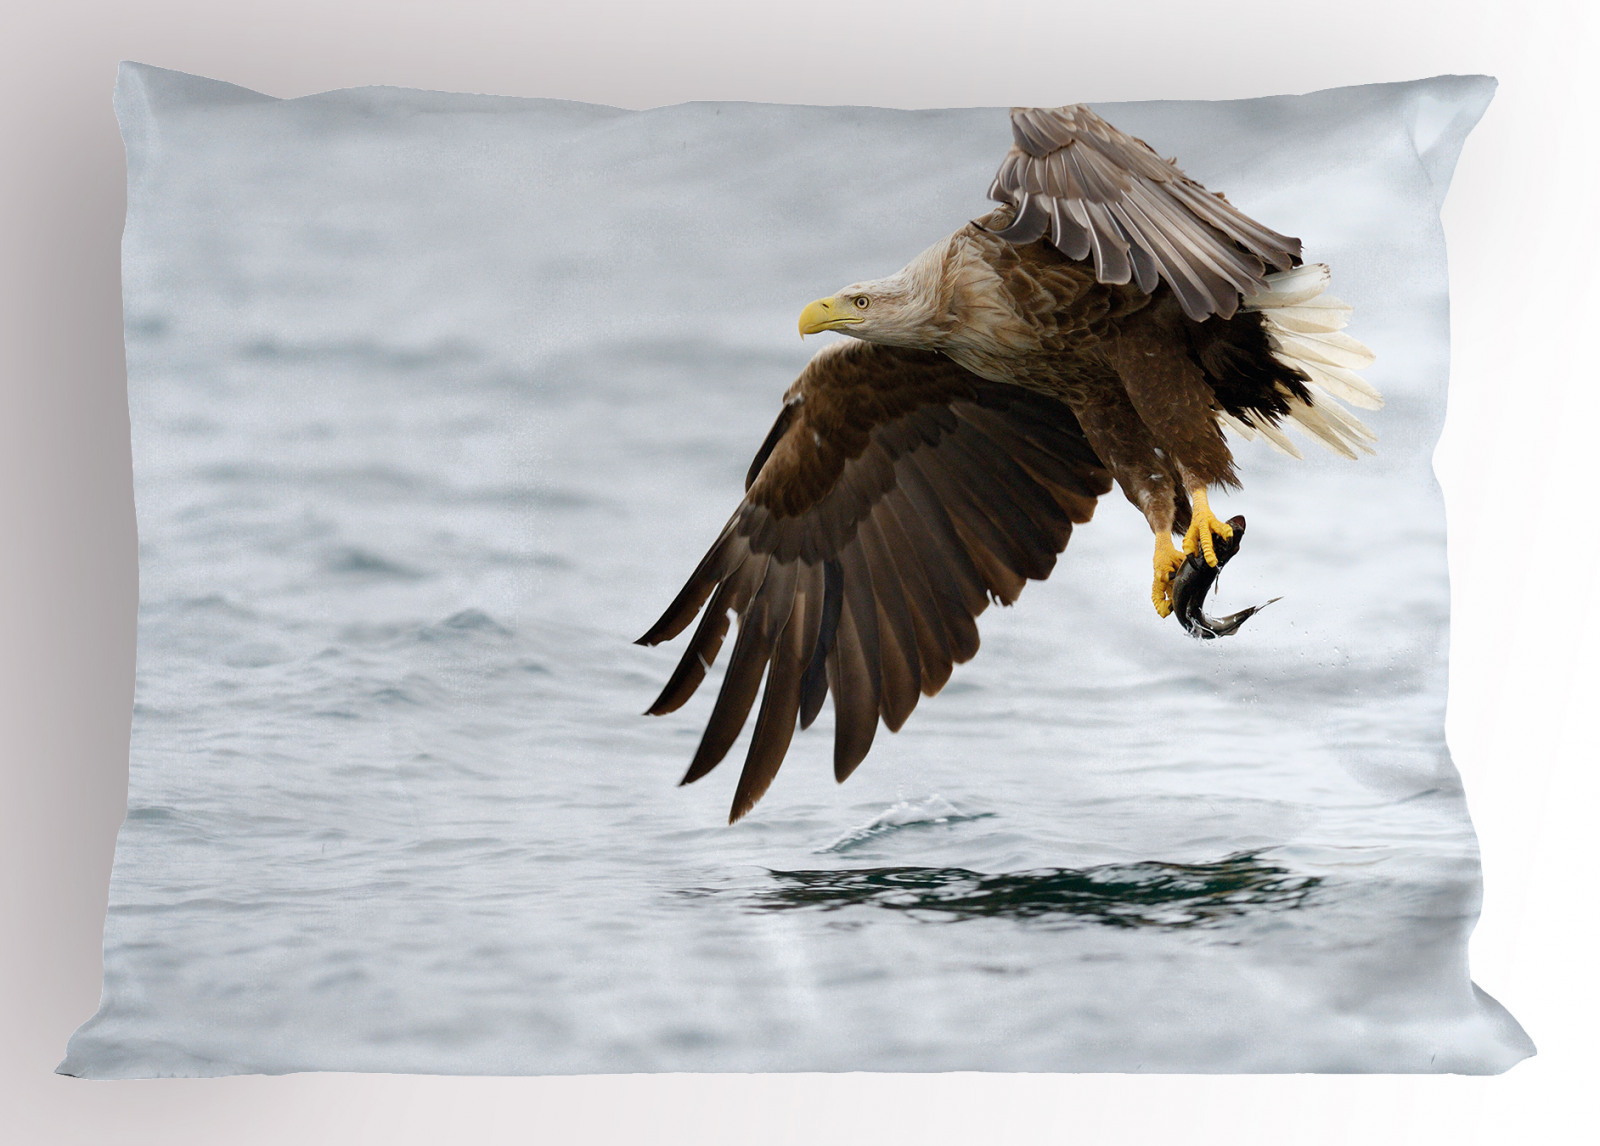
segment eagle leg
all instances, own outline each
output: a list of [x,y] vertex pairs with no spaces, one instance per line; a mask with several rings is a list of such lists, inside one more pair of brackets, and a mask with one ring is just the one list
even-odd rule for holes
[[1154,579],[1152,591],[1152,601],[1159,616],[1166,617],[1173,612],[1173,604],[1170,591],[1172,579],[1185,560],[1185,553],[1174,546],[1169,532],[1161,531],[1156,534],[1153,564],[1154,568]]
[[1184,554],[1202,553],[1209,566],[1217,567],[1218,561],[1215,550],[1214,535],[1227,539],[1234,535],[1231,526],[1216,517],[1210,509],[1205,488],[1201,486],[1189,491],[1192,507],[1191,523],[1184,540],[1183,550]]

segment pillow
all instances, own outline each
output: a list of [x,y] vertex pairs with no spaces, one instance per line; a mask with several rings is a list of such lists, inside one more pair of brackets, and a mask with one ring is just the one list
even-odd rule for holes
[[[1002,111],[693,104],[644,110],[370,87],[290,100],[128,63],[115,97],[129,157],[123,251],[130,405],[142,570],[128,814],[118,840],[106,928],[104,1000],[73,1038],[60,1071],[89,1078],[327,1070],[560,1074],[562,1071],[1501,1071],[1534,1051],[1512,1017],[1469,981],[1466,944],[1479,909],[1479,860],[1463,792],[1444,740],[1448,590],[1444,515],[1430,460],[1446,408],[1446,252],[1438,210],[1465,138],[1494,83],[1482,76],[1375,85],[1263,100],[1095,105],[1116,127],[1304,252],[1254,264],[1282,308],[1252,353],[1345,371],[1383,395],[1382,409],[1356,411],[1377,445],[1354,461],[1289,434],[1302,460],[1274,452],[1247,416],[1228,431],[1240,486],[1210,488],[1217,520],[1249,521],[1215,597],[1211,568],[1189,561],[1200,616],[1282,598],[1229,636],[1195,641],[1152,607],[1152,526],[1114,488],[1088,520],[1068,495],[988,511],[968,479],[1023,471],[1011,489],[1052,489],[1060,465],[1093,510],[1115,453],[1066,415],[1023,443],[1030,401],[958,356],[873,346],[844,334],[794,334],[807,300],[853,306],[849,283],[875,283],[996,205],[984,194],[1011,144]],[[739,785],[737,761],[679,788],[735,639],[684,712],[642,717],[685,639],[636,647],[740,503],[749,466],[801,372],[883,360],[950,378],[948,403],[914,424],[927,442],[952,434],[933,481],[979,528],[1044,529],[1035,580],[978,620],[983,646],[840,786],[833,706],[788,745],[787,768]],[[837,625],[873,580],[805,566]],[[869,452],[916,449],[885,421],[854,457],[865,506]],[[810,672],[814,656],[774,658],[771,725],[785,736],[782,673]],[[823,668],[820,680],[853,721],[850,667]],[[1027,215],[1027,175],[993,190]],[[1365,345],[1366,367],[1315,350]],[[864,376],[867,396],[891,394],[885,373]]]

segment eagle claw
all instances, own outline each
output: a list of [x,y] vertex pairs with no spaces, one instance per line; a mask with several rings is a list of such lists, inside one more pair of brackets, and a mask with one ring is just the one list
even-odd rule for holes
[[1215,516],[1209,508],[1207,496],[1204,489],[1198,489],[1191,493],[1192,506],[1191,523],[1184,539],[1183,554],[1202,553],[1208,565],[1214,568],[1218,566],[1214,537],[1231,538],[1233,534],[1232,527]]
[[1171,584],[1173,578],[1186,559],[1184,553],[1173,545],[1169,533],[1159,533],[1156,538],[1153,563],[1154,569],[1154,581],[1152,589],[1152,601],[1159,616],[1166,617],[1172,613],[1174,607],[1171,595]]

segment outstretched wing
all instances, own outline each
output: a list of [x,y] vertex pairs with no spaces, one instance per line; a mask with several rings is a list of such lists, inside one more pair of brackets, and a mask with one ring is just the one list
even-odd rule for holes
[[1139,139],[1118,130],[1082,104],[1052,109],[1012,108],[1013,143],[989,191],[990,198],[1017,208],[1013,222],[998,235],[1016,244],[1032,242],[1048,234],[1050,244],[1073,260],[1093,255],[1098,280],[1116,285],[1136,281],[1141,290],[1153,294],[1160,280],[1168,281],[1188,317],[1200,322],[1213,313],[1231,318],[1241,299],[1263,290],[1268,266],[1283,272],[1300,262],[1301,242],[1261,226],[1191,179]]
[[729,822],[743,816],[768,790],[798,724],[808,728],[831,691],[836,718],[833,770],[842,782],[870,749],[879,718],[893,731],[901,727],[922,694],[933,696],[980,645],[975,620],[992,599],[1010,605],[1028,580],[1047,577],[1076,524],[1087,521],[1111,480],[1069,409],[1052,398],[977,377],[941,355],[849,340],[826,347],[802,372],[749,472],[745,498],[677,598],[638,644],[654,645],[678,635],[706,607],[675,672],[648,713],[660,715],[678,709],[697,689],[727,636],[730,611],[741,618],[731,659],[702,740],[682,783],[696,781],[721,762],[743,727],[766,674],[766,685]]

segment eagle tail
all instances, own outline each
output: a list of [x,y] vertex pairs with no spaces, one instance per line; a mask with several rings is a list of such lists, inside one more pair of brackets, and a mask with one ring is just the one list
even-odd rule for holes
[[[1260,313],[1275,358],[1302,374],[1309,384],[1304,398],[1281,388],[1288,408],[1287,416],[1298,428],[1334,452],[1350,458],[1373,452],[1377,436],[1339,403],[1374,410],[1384,405],[1380,393],[1355,371],[1371,364],[1375,356],[1367,347],[1342,332],[1352,307],[1324,293],[1331,277],[1325,264],[1311,264],[1266,276],[1266,288],[1244,301],[1243,309]],[[1227,423],[1248,440],[1259,434],[1278,450],[1299,458],[1299,451],[1281,430],[1262,419],[1245,421],[1229,417]]]

